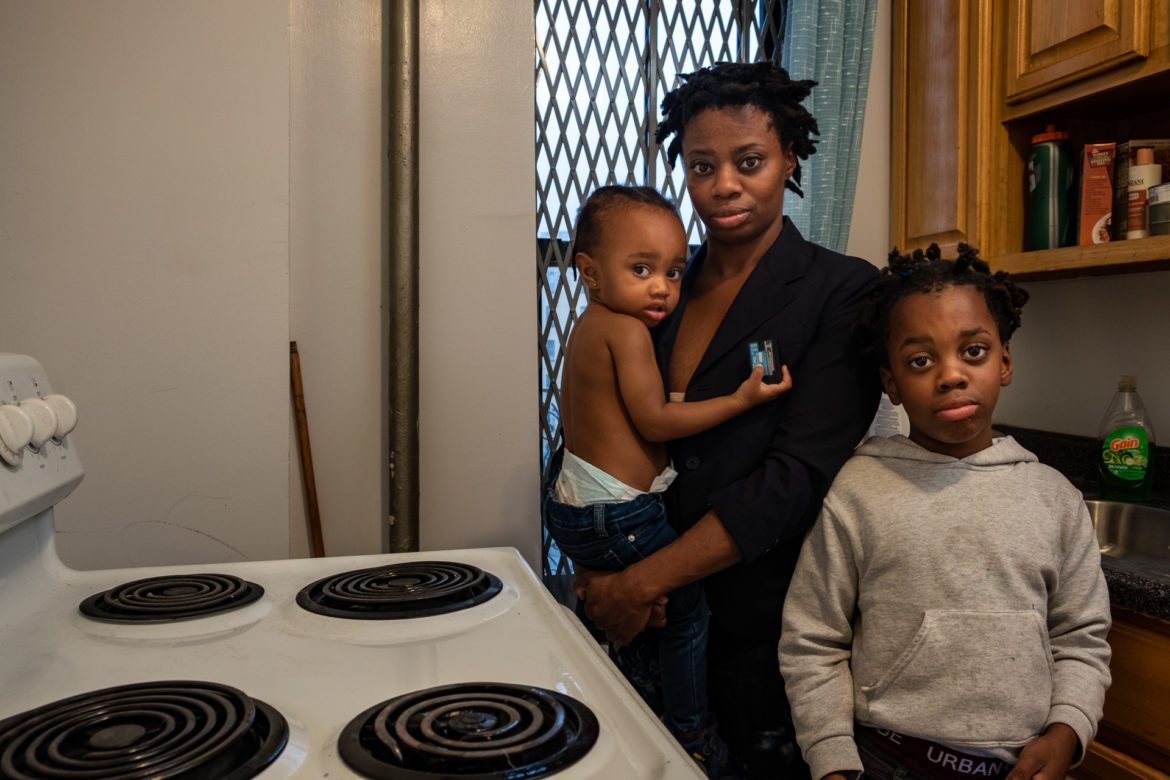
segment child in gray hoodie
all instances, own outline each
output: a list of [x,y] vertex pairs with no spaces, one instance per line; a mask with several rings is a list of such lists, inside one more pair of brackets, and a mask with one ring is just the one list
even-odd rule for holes
[[854,777],[863,769],[867,778],[989,778],[1062,780],[1095,735],[1109,681],[1109,600],[1092,523],[1079,491],[1009,437],[993,438],[991,424],[999,390],[1011,382],[1012,362],[1008,344],[1028,296],[1001,272],[993,275],[972,249],[961,244],[958,261],[941,260],[937,246],[904,257],[895,251],[858,323],[859,336],[875,351],[884,388],[893,403],[903,405],[910,422],[910,436],[872,437],[863,443],[839,473],[804,544],[785,603],[779,657],[799,742],[814,779]]

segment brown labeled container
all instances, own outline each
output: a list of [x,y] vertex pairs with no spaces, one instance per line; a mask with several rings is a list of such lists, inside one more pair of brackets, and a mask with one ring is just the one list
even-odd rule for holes
[[1111,238],[1111,222],[1113,207],[1113,164],[1116,145],[1111,143],[1087,144],[1083,148],[1079,229],[1079,245],[1108,243]]

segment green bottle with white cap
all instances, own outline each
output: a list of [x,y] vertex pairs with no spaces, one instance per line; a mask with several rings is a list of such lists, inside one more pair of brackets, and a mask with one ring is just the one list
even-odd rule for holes
[[1152,494],[1155,435],[1151,421],[1137,390],[1137,377],[1125,375],[1121,377],[1117,390],[1102,420],[1099,435],[1100,448],[1097,462],[1101,497],[1108,500],[1132,501],[1137,502],[1148,501]]

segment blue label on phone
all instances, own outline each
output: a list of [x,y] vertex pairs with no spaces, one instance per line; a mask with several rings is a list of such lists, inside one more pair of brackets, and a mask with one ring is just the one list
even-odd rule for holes
[[749,348],[750,370],[754,370],[755,366],[759,365],[763,367],[765,380],[777,379],[775,352],[772,340],[766,339],[748,343]]

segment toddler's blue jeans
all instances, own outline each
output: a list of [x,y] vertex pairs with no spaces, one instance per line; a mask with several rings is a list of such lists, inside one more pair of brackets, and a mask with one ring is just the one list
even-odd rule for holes
[[[660,494],[644,494],[629,502],[596,504],[584,507],[576,507],[556,501],[552,493],[560,470],[558,461],[553,467],[542,503],[542,512],[547,529],[561,551],[575,563],[590,569],[621,570],[675,541],[678,536],[668,522]],[[666,609],[667,625],[658,630],[659,658],[662,680],[662,703],[667,727],[677,734],[699,730],[707,724],[706,646],[709,618],[701,585],[693,583],[668,594]]]

